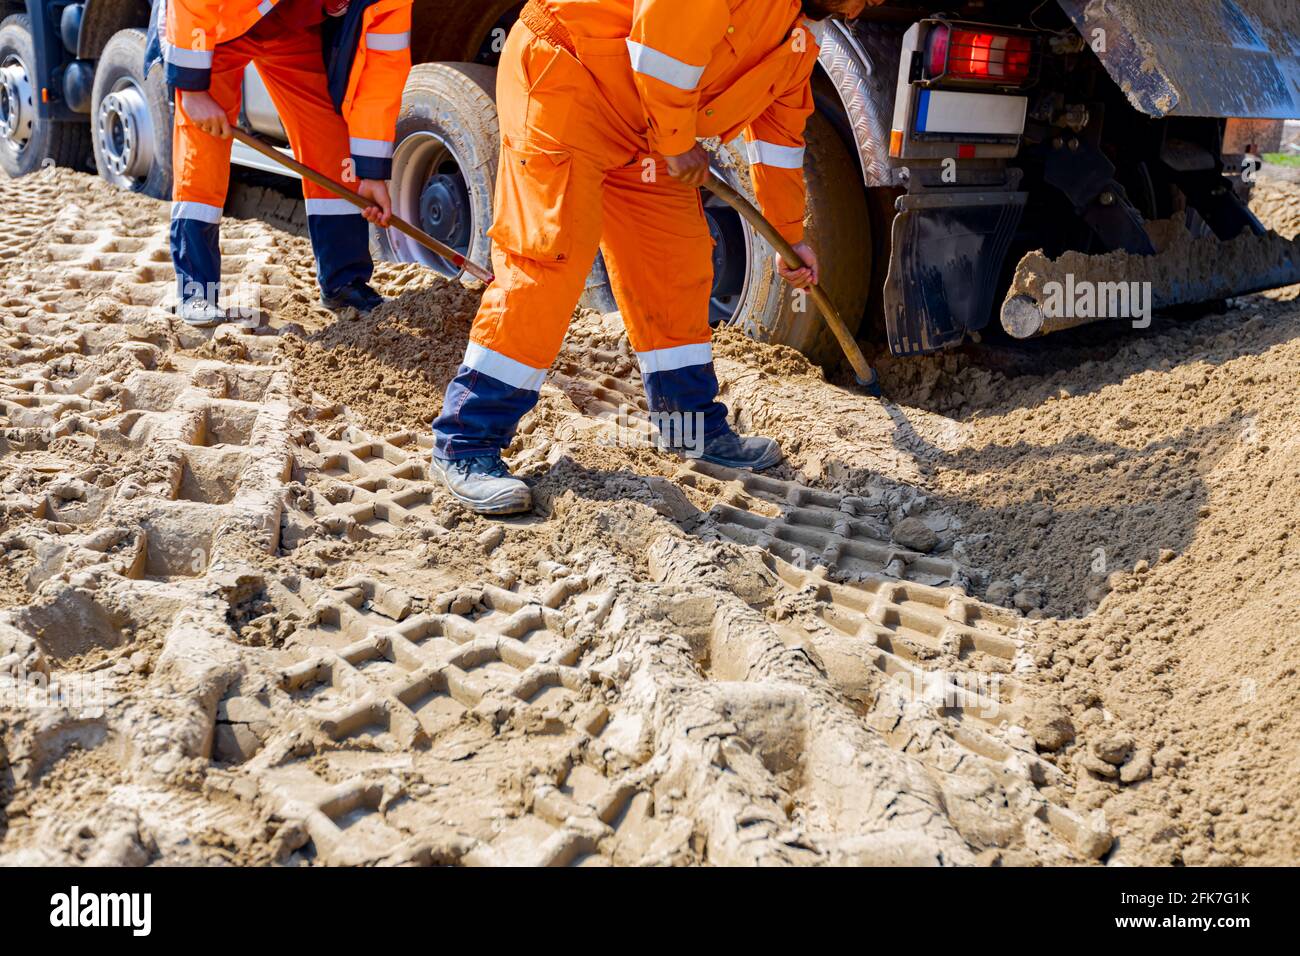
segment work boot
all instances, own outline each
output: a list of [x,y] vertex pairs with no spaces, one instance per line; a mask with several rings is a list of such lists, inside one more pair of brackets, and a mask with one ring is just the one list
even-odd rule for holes
[[696,456],[703,460],[723,467],[754,471],[761,471],[775,466],[783,460],[783,454],[779,444],[774,439],[759,436],[742,437],[728,428],[713,437],[704,439],[702,452]]
[[228,319],[226,311],[218,306],[202,298],[193,298],[182,303],[177,310],[178,317],[186,324],[195,328],[211,328],[225,323]]
[[322,292],[321,301],[325,308],[335,312],[348,308],[353,308],[364,315],[384,303],[385,299],[365,282],[356,281],[327,296]]
[[506,515],[526,512],[532,509],[532,493],[523,481],[512,476],[503,460],[496,454],[449,460],[433,456],[432,466],[442,478],[453,498],[477,513],[487,515]]

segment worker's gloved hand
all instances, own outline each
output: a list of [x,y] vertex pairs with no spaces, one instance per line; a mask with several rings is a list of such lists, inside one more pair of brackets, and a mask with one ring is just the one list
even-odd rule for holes
[[211,135],[226,139],[231,138],[231,126],[226,112],[207,91],[181,91],[181,109],[191,123]]
[[710,167],[709,155],[698,143],[689,152],[676,156],[665,157],[670,176],[685,185],[695,188],[703,187],[709,175]]
[[363,217],[371,223],[381,227],[387,227],[390,221],[392,213],[392,205],[386,181],[380,180],[363,179],[358,183],[357,194],[371,201],[373,205],[362,211]]
[[806,243],[800,242],[792,247],[807,265],[801,269],[790,269],[778,252],[776,259],[777,271],[782,278],[796,288],[801,289],[806,289],[818,284],[820,279],[819,261],[815,251]]

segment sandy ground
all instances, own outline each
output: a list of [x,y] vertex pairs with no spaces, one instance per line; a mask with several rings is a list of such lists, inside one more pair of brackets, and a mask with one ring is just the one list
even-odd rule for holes
[[[643,401],[617,316],[583,315],[509,456],[536,487],[539,513],[503,523],[462,513],[429,478],[427,426],[461,354],[475,297],[412,267],[381,267],[377,285],[400,298],[369,317],[332,317],[315,306],[308,244],[256,221],[225,220],[226,280],[255,291],[271,322],[264,332],[184,330],[159,307],[170,285],[165,205],[113,191],[94,178],[52,170],[0,188],[0,863],[315,864],[1287,864],[1300,858],[1298,685],[1300,312],[1287,292],[1237,302],[1226,315],[1157,324],[1145,333],[1083,332],[1010,351],[983,347],[923,361],[883,362],[888,405],[837,387],[795,353],[723,332],[717,344],[725,395],[743,426],[781,438],[789,461],[762,478],[665,457],[644,443]],[[1258,207],[1281,231],[1300,232],[1300,191],[1266,183]]]

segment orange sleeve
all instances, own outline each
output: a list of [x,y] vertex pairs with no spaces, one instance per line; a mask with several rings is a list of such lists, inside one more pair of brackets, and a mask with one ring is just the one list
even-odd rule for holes
[[744,131],[755,192],[765,214],[786,240],[793,244],[803,241],[806,206],[806,187],[804,176],[805,128],[815,106],[810,79],[819,53],[819,32],[806,26],[797,27],[793,36],[798,39],[800,29],[806,32],[801,41],[807,44],[797,68],[764,112]]
[[401,0],[396,4],[385,4],[366,25],[359,42],[364,48],[364,55],[359,57],[359,73],[345,118],[349,128],[350,148],[358,179],[386,179],[390,177],[397,119],[405,86],[411,69],[410,39],[412,16],[412,0]]
[[633,4],[633,24],[627,43],[635,80],[648,125],[651,148],[665,156],[676,156],[687,152],[695,145],[700,83],[716,46],[724,36],[730,24],[731,12],[725,0],[636,0]]
[[175,89],[201,91],[208,89],[220,14],[220,0],[165,0],[165,35],[163,49],[167,83]]

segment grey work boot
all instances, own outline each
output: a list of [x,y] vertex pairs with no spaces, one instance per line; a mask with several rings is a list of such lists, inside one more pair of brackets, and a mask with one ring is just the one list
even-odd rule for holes
[[775,466],[783,460],[783,453],[778,443],[773,439],[764,437],[741,437],[729,428],[713,437],[705,439],[702,453],[697,456],[705,461],[725,467],[754,471],[761,471]]
[[453,498],[478,514],[489,515],[508,515],[526,512],[532,509],[532,497],[530,489],[522,480],[513,477],[502,459],[494,454],[476,457],[449,460],[433,457],[432,466],[441,477]]
[[218,306],[201,298],[193,298],[181,304],[177,310],[178,317],[186,324],[195,328],[209,328],[220,325],[228,321],[228,317],[226,311]]

